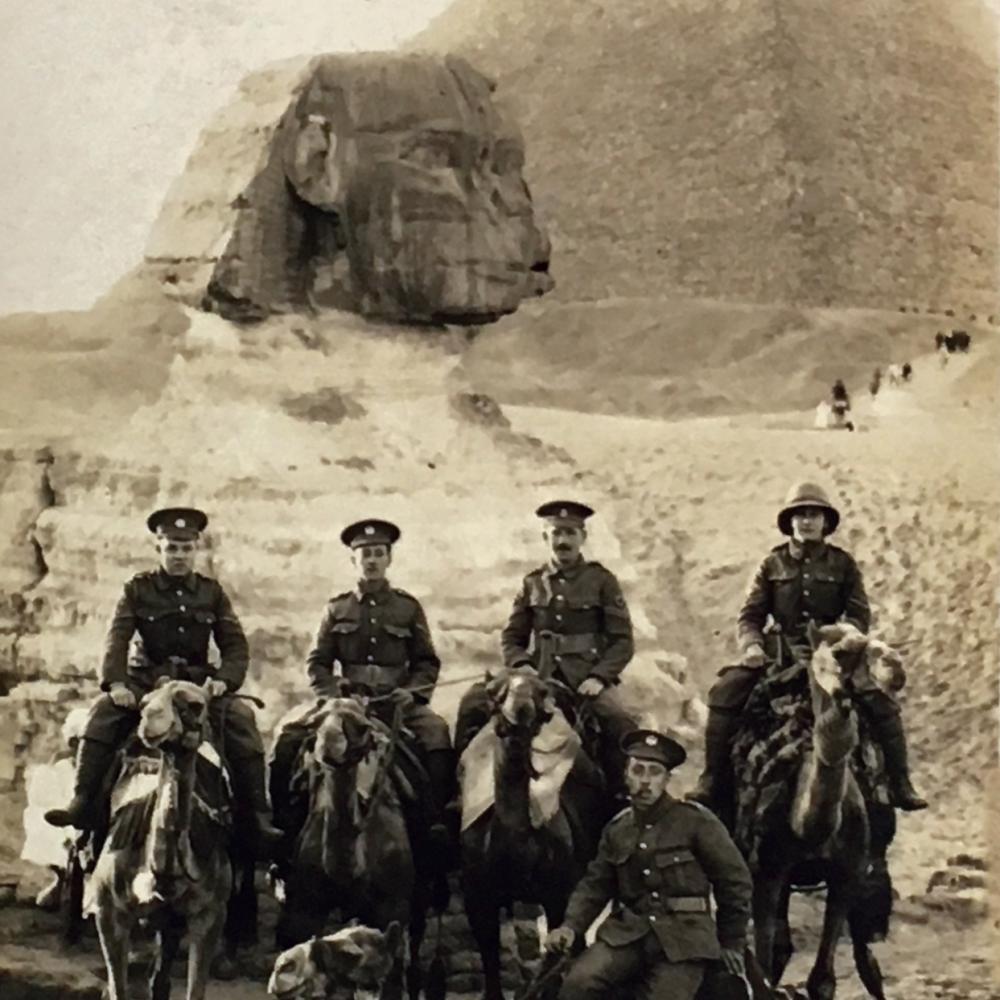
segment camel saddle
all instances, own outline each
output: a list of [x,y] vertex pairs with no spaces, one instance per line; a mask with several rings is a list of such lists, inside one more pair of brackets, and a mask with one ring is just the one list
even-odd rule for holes
[[[555,816],[560,807],[560,793],[581,748],[581,739],[562,711],[557,709],[532,741],[532,766],[535,773],[530,782],[530,817],[533,828],[541,828]],[[495,728],[495,719],[491,721],[474,737],[462,755],[459,764],[459,778],[461,790],[461,830],[467,829],[493,806],[495,799],[494,774],[494,759],[500,740]]]

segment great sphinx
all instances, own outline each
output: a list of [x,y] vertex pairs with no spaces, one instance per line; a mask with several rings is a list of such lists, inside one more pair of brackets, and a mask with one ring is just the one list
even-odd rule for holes
[[348,310],[371,319],[405,323],[484,324],[516,310],[522,300],[550,290],[549,242],[536,217],[524,175],[525,147],[514,119],[493,98],[493,84],[462,58],[388,52],[319,56],[300,66],[277,66],[244,81],[239,99],[208,126],[182,177],[175,183],[147,249],[147,261],[170,291],[190,304],[242,322],[306,308]]

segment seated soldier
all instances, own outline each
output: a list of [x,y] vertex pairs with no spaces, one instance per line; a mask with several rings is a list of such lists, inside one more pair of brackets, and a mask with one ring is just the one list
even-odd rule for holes
[[[744,976],[743,956],[753,883],[745,862],[723,825],[702,806],[673,798],[667,790],[671,770],[687,757],[682,746],[663,734],[639,729],[623,741],[628,760],[625,777],[633,804],[606,825],[596,855],[569,900],[563,926],[550,930],[545,947],[554,952],[567,951],[584,934],[610,901],[613,910],[597,931],[596,941],[573,962],[559,994],[560,1000],[602,1000],[637,995],[666,1000],[694,1000],[710,963],[720,960],[729,975]],[[716,914],[713,921],[709,891],[715,896]]]
[[[328,697],[335,693],[334,665],[338,664],[345,680],[368,687],[377,695],[389,695],[393,704],[404,706],[403,721],[421,747],[431,787],[434,819],[430,832],[433,844],[440,849],[448,844],[446,810],[453,794],[455,763],[447,723],[428,706],[441,668],[423,609],[415,597],[388,584],[387,572],[392,559],[392,547],[400,536],[400,529],[386,520],[364,520],[345,527],[340,538],[350,549],[358,575],[357,587],[330,599],[306,664],[310,683],[317,696]],[[272,751],[270,785],[278,824],[288,828],[288,794],[297,752],[310,730],[309,718],[316,715],[308,711],[284,724]]]
[[[633,654],[632,626],[626,602],[616,576],[596,561],[585,560],[580,551],[586,539],[585,520],[595,512],[589,507],[578,502],[556,501],[541,505],[535,513],[547,523],[542,536],[552,555],[549,561],[526,576],[501,637],[503,661],[507,669],[524,664],[533,666],[543,678],[555,677],[588,702],[601,729],[600,764],[610,791],[624,801],[622,737],[635,728],[636,722],[622,706],[614,689]],[[490,717],[490,707],[485,682],[477,682],[462,697],[456,725],[456,752],[461,753]]]
[[[265,789],[264,752],[252,709],[242,700],[231,697],[242,685],[247,671],[249,651],[244,631],[222,586],[215,580],[194,571],[198,538],[207,524],[207,517],[200,509],[170,508],[155,511],[146,522],[154,536],[161,567],[156,571],[139,573],[126,583],[108,632],[101,674],[102,695],[94,703],[80,744],[74,796],[66,808],[50,810],[44,818],[53,825],[91,829],[99,817],[99,794],[116,753],[133,732],[139,721],[138,702],[163,675],[202,684],[211,692],[210,720],[230,775],[237,804],[253,817],[257,834],[266,846],[282,836],[271,824]],[[221,653],[221,665],[214,673],[208,659],[208,644],[211,636]],[[129,641],[138,631],[145,656],[129,659]]]
[[[731,745],[743,709],[768,660],[784,666],[808,662],[812,652],[805,632],[810,621],[823,625],[843,619],[867,633],[871,615],[859,567],[847,552],[825,540],[839,525],[840,515],[821,488],[808,482],[793,486],[777,518],[778,529],[791,540],[774,548],[759,567],[739,615],[738,630],[743,656],[741,665],[724,669],[709,693],[709,716],[706,732],[706,767],[692,798],[721,809],[720,799],[728,785]],[[927,803],[914,791],[909,774],[907,749],[900,710],[894,698],[877,688],[854,693],[875,740],[883,749],[893,805],[906,811],[926,808]],[[764,627],[769,616],[773,620],[768,655],[765,651]]]

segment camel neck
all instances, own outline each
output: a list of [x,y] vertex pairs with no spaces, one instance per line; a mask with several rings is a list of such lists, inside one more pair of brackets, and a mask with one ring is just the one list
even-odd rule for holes
[[530,783],[532,774],[531,755],[531,737],[528,733],[511,728],[498,742],[494,762],[495,804],[495,816],[504,828],[517,832],[528,832],[530,828]]

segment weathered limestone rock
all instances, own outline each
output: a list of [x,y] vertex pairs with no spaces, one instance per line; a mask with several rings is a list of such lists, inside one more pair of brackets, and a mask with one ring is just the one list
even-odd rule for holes
[[374,318],[407,323],[482,324],[514,311],[523,299],[550,290],[548,239],[535,219],[530,194],[523,178],[524,145],[514,120],[491,98],[493,84],[461,58],[377,53],[326,56],[253,75],[243,84],[239,100],[207,128],[181,179],[174,185],[150,241],[146,256],[165,283],[188,301],[233,319],[249,320],[306,306],[353,311]]

